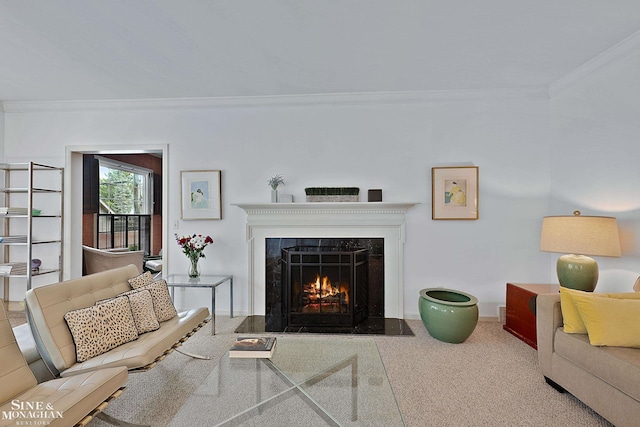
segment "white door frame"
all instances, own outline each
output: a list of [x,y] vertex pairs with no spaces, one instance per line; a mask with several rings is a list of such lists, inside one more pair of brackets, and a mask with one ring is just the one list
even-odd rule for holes
[[[82,190],[83,176],[83,167],[82,158],[84,154],[141,154],[162,153],[162,183],[163,187],[162,210],[162,230],[168,230],[168,192],[164,190],[168,188],[168,144],[136,145],[135,149],[130,146],[111,145],[107,146],[96,145],[66,146],[64,185],[64,217],[63,224],[64,228],[63,261],[63,279],[67,280],[82,276],[82,208],[83,194]],[[162,232],[162,248],[167,248],[167,233]],[[169,251],[163,250],[164,265],[168,264]]]

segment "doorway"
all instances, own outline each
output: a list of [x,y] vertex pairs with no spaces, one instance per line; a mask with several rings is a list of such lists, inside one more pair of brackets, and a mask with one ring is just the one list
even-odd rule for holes
[[[168,190],[168,144],[160,144],[156,145],[140,145],[135,148],[114,146],[79,146],[67,147],[65,182],[65,195],[64,206],[65,216],[64,223],[63,276],[65,280],[82,276],[83,213],[84,196],[83,191],[83,159],[85,155],[118,156],[152,155],[161,159],[162,178],[160,184],[164,190],[160,209],[161,217],[157,225],[158,238],[161,242],[160,247],[165,248],[167,236],[163,231],[167,229],[168,219]],[[164,264],[167,265],[167,251],[163,251]]]

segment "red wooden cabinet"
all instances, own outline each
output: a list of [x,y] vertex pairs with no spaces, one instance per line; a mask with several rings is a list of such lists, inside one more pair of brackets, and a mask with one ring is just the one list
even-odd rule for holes
[[558,292],[559,285],[543,284],[527,284],[507,283],[506,288],[506,320],[503,328],[537,350],[536,315],[536,298],[538,294]]

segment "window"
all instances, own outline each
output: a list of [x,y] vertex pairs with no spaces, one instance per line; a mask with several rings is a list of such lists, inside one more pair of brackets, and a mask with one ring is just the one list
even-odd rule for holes
[[100,213],[115,214],[150,214],[152,209],[152,171],[139,167],[118,162],[114,160],[99,157],[100,207]]

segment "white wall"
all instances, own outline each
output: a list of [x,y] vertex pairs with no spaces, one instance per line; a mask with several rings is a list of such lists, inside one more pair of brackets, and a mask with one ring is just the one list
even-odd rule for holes
[[0,158],[1,160],[4,156],[4,112],[2,108],[0,108]]
[[[419,202],[406,216],[405,317],[418,317],[418,293],[421,288],[439,286],[462,290],[478,297],[482,316],[497,316],[497,305],[504,305],[506,281],[537,283],[556,281],[549,266],[555,257],[538,251],[541,218],[549,213],[550,165],[548,99],[536,97],[516,99],[431,101],[399,100],[374,103],[353,101],[334,105],[313,102],[288,105],[254,105],[181,108],[92,108],[90,104],[69,111],[47,110],[7,111],[5,121],[5,160],[10,162],[32,160],[59,165],[65,164],[65,150],[67,146],[132,147],[151,144],[168,144],[168,222],[171,226],[180,216],[180,170],[222,169],[223,221],[180,221],[180,230],[166,229],[167,234],[208,233],[217,241],[205,251],[207,259],[201,262],[203,273],[233,273],[235,278],[235,311],[242,313],[247,311],[247,247],[245,239],[245,213],[230,203],[270,201],[267,179],[278,172],[287,180],[283,192],[293,193],[296,201],[303,201],[306,186],[360,186],[365,201],[367,188],[382,188],[384,201]],[[480,168],[480,219],[476,221],[431,221],[430,167],[472,163]],[[187,260],[170,237],[166,271],[187,271]],[[180,295],[179,306],[201,305],[210,295],[189,289]],[[221,312],[228,310],[228,291],[222,287],[216,297]],[[80,212],[66,212],[78,218]]]
[[552,147],[551,166],[552,185],[550,214],[568,215],[577,208],[585,214],[614,216],[618,218],[623,254],[622,258],[595,257],[600,267],[600,278],[597,291],[629,291],[640,272],[637,232],[640,226],[640,123],[640,52],[636,52],[576,82],[554,97],[550,103]]
[[4,111],[0,106],[0,159],[4,158]]

